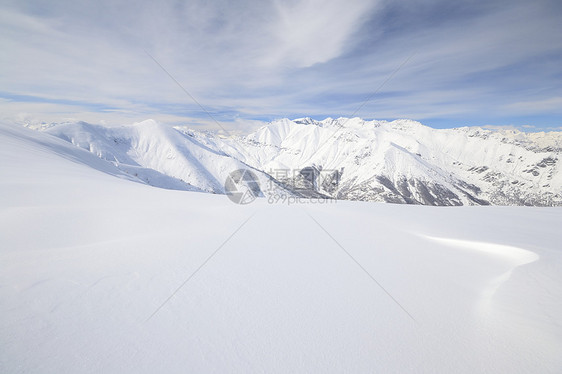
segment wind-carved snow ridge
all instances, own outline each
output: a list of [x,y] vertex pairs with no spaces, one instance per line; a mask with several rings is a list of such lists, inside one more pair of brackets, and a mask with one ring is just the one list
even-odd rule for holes
[[511,264],[515,267],[539,260],[539,256],[534,252],[517,247],[508,245],[474,241],[428,236],[424,238],[447,245],[464,249],[478,251],[484,254],[497,257]]
[[436,237],[424,235],[424,238],[447,246],[471,251],[475,251],[484,255],[504,261],[509,266],[508,270],[496,277],[492,278],[482,292],[479,306],[481,310],[486,311],[490,307],[493,297],[501,286],[509,280],[514,270],[519,267],[539,260],[540,256],[532,251],[517,247],[508,245],[449,238]]
[[493,131],[475,127],[436,130],[411,120],[379,121],[366,121],[359,118],[328,118],[322,121],[304,118],[295,120],[284,119],[275,121],[247,135],[225,138],[206,132],[188,130],[184,127],[172,128],[149,120],[127,126],[111,128],[80,122],[41,127],[43,131],[66,140],[89,151],[149,184],[159,187],[219,193],[224,193],[224,182],[231,171],[249,168],[257,175],[262,188],[271,184],[288,194],[338,199],[443,206],[478,205],[562,206],[562,178],[560,158],[562,132],[538,133],[525,133],[513,130]]

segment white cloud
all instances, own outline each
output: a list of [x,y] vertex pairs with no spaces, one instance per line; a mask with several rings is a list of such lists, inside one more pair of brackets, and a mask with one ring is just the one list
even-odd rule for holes
[[374,1],[325,0],[287,1],[277,0],[275,4],[276,20],[265,29],[272,34],[271,46],[262,59],[267,65],[287,65],[291,67],[308,67],[318,63],[323,63],[341,55],[354,32],[358,30],[367,19],[376,4]]
[[[219,126],[211,120],[207,118],[202,118],[176,115],[138,109],[130,110],[94,111],[87,107],[76,105],[71,105],[44,103],[14,102],[0,102],[0,120],[9,122],[22,123],[50,123],[70,121],[85,121],[91,123],[101,123],[111,126],[121,125],[151,119],[164,123],[175,125],[188,124],[193,127],[198,127],[216,130],[220,130]],[[223,125],[228,127],[234,125],[227,122]]]
[[[370,118],[448,118],[456,121],[481,116],[499,117],[519,113],[528,115],[560,113],[562,92],[561,71],[556,53],[562,53],[561,25],[554,12],[543,2],[513,2],[508,8],[495,1],[472,12],[470,7],[481,7],[468,2],[458,5],[467,9],[466,15],[438,14],[444,8],[440,0],[420,3],[414,2],[314,0],[281,2],[241,0],[235,1],[141,1],[132,6],[126,0],[74,1],[55,1],[45,7],[32,0],[25,2],[6,0],[0,8],[0,95],[18,101],[17,94],[52,102],[45,114],[56,117],[56,107],[64,117],[73,110],[112,122],[121,121],[128,116],[201,118],[201,111],[191,100],[142,50],[147,49],[202,105],[214,113],[224,113],[220,120],[235,122],[236,118],[269,118],[299,115],[349,116],[411,53],[416,54],[357,115]],[[425,6],[437,13],[430,20],[412,10]],[[21,106],[37,111],[48,106],[21,102]],[[4,106],[5,110],[22,111],[22,107]],[[398,3],[401,7],[389,12]]]
[[533,113],[536,112],[556,110],[557,111],[562,112],[562,97],[553,97],[541,100],[533,101],[525,101],[513,103],[506,106],[509,110],[514,110],[525,113],[529,112]]
[[523,126],[507,125],[483,125],[482,128],[492,130],[512,130],[510,131],[517,130],[521,130],[521,127]]

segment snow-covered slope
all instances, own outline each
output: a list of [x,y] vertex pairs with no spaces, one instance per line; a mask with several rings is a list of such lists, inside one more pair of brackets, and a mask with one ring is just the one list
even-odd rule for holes
[[[225,193],[224,184],[227,177],[234,170],[252,168],[220,151],[208,148],[194,138],[169,127],[159,124],[152,120],[147,120],[133,125],[109,128],[104,126],[88,124],[83,122],[65,124],[49,127],[45,131],[89,151],[118,168],[143,180],[148,184],[171,189],[194,190],[215,193]],[[265,174],[253,169],[262,185],[267,185],[271,178]],[[168,177],[167,179],[153,178],[155,172]]]
[[[251,167],[257,174],[264,192],[268,192],[266,186],[273,184],[277,189],[297,195],[312,195],[343,199],[433,205],[526,205],[545,206],[562,205],[562,176],[560,158],[562,133],[524,133],[517,131],[494,131],[475,128],[435,130],[410,120],[382,121],[365,121],[358,118],[317,121],[306,118],[292,121],[285,119],[273,122],[246,136],[224,138],[183,128],[174,129],[149,121],[116,128],[108,128],[81,123],[58,125],[45,130],[92,152],[123,170],[160,187],[203,190],[209,192],[224,193],[223,182],[232,170]],[[148,173],[154,172],[176,179],[171,187],[164,181],[153,180]]]
[[267,204],[266,198],[246,206],[234,205],[225,196],[154,188],[127,180],[131,175],[85,151],[56,138],[26,129],[0,125],[0,373],[186,373],[348,373],[556,373],[562,366],[562,295],[561,208],[509,207],[469,207],[441,208],[339,201],[333,204],[292,206]]
[[311,167],[317,170],[319,175],[337,172],[340,180],[338,189],[322,191],[327,194],[341,199],[416,203],[430,205],[562,205],[562,176],[559,158],[562,142],[562,133],[548,133],[528,134],[516,131],[494,131],[477,128],[464,128],[441,130],[432,129],[410,120],[382,121],[365,121],[358,118],[317,121],[306,118],[294,121],[284,120],[277,121],[240,140],[243,144],[240,154],[234,156],[261,170],[289,168],[295,170]]

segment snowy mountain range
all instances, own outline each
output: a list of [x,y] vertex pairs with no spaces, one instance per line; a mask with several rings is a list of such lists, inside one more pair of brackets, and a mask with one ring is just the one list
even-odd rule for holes
[[[216,136],[177,130],[150,122],[110,129],[81,123],[55,126],[46,131],[75,142],[78,146],[54,136],[0,121],[0,373],[6,373],[321,373],[559,373],[562,366],[562,231],[562,207],[440,207],[337,201],[288,207],[259,199],[241,208],[220,195],[149,187],[147,183],[170,188],[221,191],[221,179],[228,170],[254,163],[266,169],[290,165],[316,165],[325,171],[339,163],[342,187],[353,183],[351,178],[385,175],[391,183],[400,174],[422,179],[434,170],[481,178],[489,171],[469,171],[468,155],[456,169],[438,169],[431,156],[442,157],[477,153],[479,147],[488,147],[489,168],[505,148],[512,148],[514,163],[522,168],[549,153],[525,150],[525,146],[499,142],[470,135],[479,130],[430,130],[409,122],[388,124],[353,123],[321,148],[337,125],[281,121],[250,136],[226,140]],[[525,175],[548,179],[549,164]],[[257,178],[274,183],[267,173],[254,169]],[[371,154],[356,158],[370,144]],[[324,194],[329,184],[315,184]],[[380,183],[387,195],[393,190]]]
[[231,172],[238,169],[251,169],[256,176],[264,195],[283,194],[354,200],[443,206],[452,205],[511,205],[562,206],[562,177],[560,159],[562,132],[526,133],[515,130],[489,130],[476,127],[466,127],[451,129],[432,129],[412,120],[368,121],[357,118],[326,119],[322,121],[304,118],[293,120],[277,120],[247,135],[225,137],[209,132],[196,131],[182,126],[173,128],[151,120],[120,127],[106,127],[82,122],[46,125],[35,128],[65,140],[96,155],[139,182],[170,189],[225,193],[224,182]]

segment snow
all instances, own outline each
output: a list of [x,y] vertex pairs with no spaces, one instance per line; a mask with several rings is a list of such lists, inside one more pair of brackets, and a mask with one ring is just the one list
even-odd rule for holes
[[[304,168],[315,168],[328,174],[337,170],[340,182],[337,189],[316,191],[340,199],[410,203],[429,205],[512,205],[562,206],[562,176],[560,158],[562,132],[524,133],[516,131],[491,131],[480,128],[432,129],[412,120],[378,121],[365,121],[359,118],[326,119],[322,121],[304,118],[292,121],[287,119],[277,120],[248,135],[229,138],[215,136],[211,133],[191,130],[184,126],[173,129],[149,120],[129,126],[111,129],[82,123],[71,123],[44,126],[40,129],[88,150],[148,184],[165,188],[223,193],[221,182],[235,165],[239,168],[252,168],[262,183],[276,177],[276,170],[286,170],[297,173]],[[298,181],[285,178],[279,181],[295,194]]]
[[[246,164],[225,154],[222,150],[211,149],[193,137],[152,120],[147,120],[129,125],[114,127],[107,127],[80,122],[60,124],[48,127],[44,131],[69,142],[96,155],[100,158],[112,164],[120,170],[144,183],[161,188],[216,193],[225,193],[223,184],[229,173],[235,170],[249,168]],[[270,180],[269,176],[258,170],[252,170],[264,186]]]
[[[411,120],[379,121],[365,121],[359,118],[340,118],[335,120],[316,121],[309,119],[275,121],[244,138],[253,142],[246,142],[241,152],[249,165],[261,170],[283,167],[299,170],[304,167],[314,165],[321,166],[325,169],[343,170],[338,197],[346,199],[359,199],[346,191],[364,183],[368,185],[364,193],[382,186],[375,180],[382,175],[398,188],[404,180],[417,202],[424,202],[412,181],[443,186],[456,195],[462,205],[472,205],[476,201],[467,196],[467,189],[472,194],[495,205],[562,205],[562,175],[559,162],[562,133],[558,132],[525,134],[517,131],[492,131],[479,128],[468,128],[436,130]],[[379,201],[381,194],[368,195],[365,199]],[[553,164],[546,165],[540,161],[549,158]],[[479,172],[474,170],[486,167]]]
[[[251,168],[263,185],[277,178],[276,171],[284,170],[295,176],[304,168],[323,170],[325,174],[338,173],[339,187],[315,192],[340,199],[424,204],[429,205],[509,205],[562,206],[562,177],[560,157],[562,133],[523,133],[516,131],[493,131],[476,128],[436,130],[411,120],[379,121],[365,121],[359,118],[326,119],[322,121],[304,118],[292,121],[288,119],[277,120],[248,135],[226,138],[192,130],[184,126],[173,128],[149,120],[131,125],[110,128],[81,122],[49,125],[42,125],[37,128],[87,150],[147,184],[171,189],[225,193],[222,184],[229,172],[236,169]],[[298,195],[299,180],[285,177],[273,182],[284,185],[284,195]]]
[[328,204],[274,205],[261,198],[246,206],[235,205],[224,195],[154,188],[89,152],[56,137],[23,128],[0,124],[0,373],[178,372],[235,373],[264,372],[414,372],[418,373],[559,372],[562,365],[562,254],[562,208],[502,207],[433,207],[340,201]]

